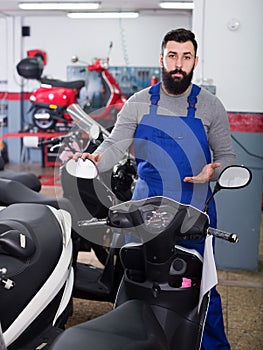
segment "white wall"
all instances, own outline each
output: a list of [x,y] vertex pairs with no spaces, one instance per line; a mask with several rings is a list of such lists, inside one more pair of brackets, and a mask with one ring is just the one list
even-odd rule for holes
[[[114,66],[122,66],[126,65],[127,59],[130,66],[159,66],[159,61],[160,45],[163,34],[169,30],[176,27],[182,27],[191,28],[192,20],[191,16],[184,12],[182,15],[172,16],[163,16],[159,17],[149,16],[139,17],[138,19],[114,20],[75,20],[64,17],[27,17],[23,19],[23,25],[30,27],[30,36],[22,38],[19,34],[15,40],[22,41],[23,51],[23,57],[26,57],[26,51],[32,49],[40,49],[46,51],[48,56],[48,62],[44,71],[45,75],[60,79],[66,79],[66,67],[71,64],[70,60],[73,55],[76,55],[89,63],[95,57],[106,57],[108,52],[109,42],[113,41],[113,46],[110,59],[110,64]],[[31,87],[36,84],[31,82],[26,84],[25,89],[29,91]],[[14,84],[11,89],[18,89]],[[20,60],[16,57],[16,63]]]
[[[212,79],[217,88],[217,94],[223,101],[228,111],[259,112],[263,112],[263,60],[263,23],[262,19],[263,9],[263,0],[195,0],[196,8],[193,20],[193,28],[201,42],[201,64],[195,75],[196,79]],[[240,23],[239,29],[233,31],[228,29],[227,24],[232,19],[238,19]]]
[[[75,54],[89,62],[95,57],[107,55],[109,42],[113,40],[113,47],[110,61],[111,65],[126,65],[125,50],[127,50],[128,63],[132,66],[157,66],[158,62],[161,40],[164,33],[173,28],[180,27],[193,28],[199,42],[199,49],[200,63],[195,75],[195,80],[212,79],[217,89],[217,93],[229,111],[258,112],[263,112],[263,66],[262,62],[263,52],[263,22],[261,18],[263,11],[263,0],[195,0],[195,8],[192,26],[192,19],[186,14],[172,16],[143,16],[133,20],[76,20],[59,17],[49,17],[1,18],[0,25],[1,34],[0,39],[1,46],[0,65],[0,81],[8,78],[8,91],[20,91],[20,80],[16,73],[15,66],[21,58],[26,56],[26,50],[39,48],[46,51],[48,55],[48,63],[45,69],[45,74],[62,79],[66,79],[66,68],[70,63],[71,56]],[[239,30],[231,31],[227,28],[227,22],[233,18],[237,18],[240,22]],[[30,37],[21,37],[21,25],[30,26],[31,33]],[[25,86],[25,91],[31,91],[35,85],[31,82]]]

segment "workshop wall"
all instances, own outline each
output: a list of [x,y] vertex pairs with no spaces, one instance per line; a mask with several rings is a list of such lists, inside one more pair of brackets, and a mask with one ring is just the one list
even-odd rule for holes
[[[259,113],[257,120],[262,120],[263,102],[262,82],[263,78],[263,67],[260,62],[263,52],[260,35],[263,31],[263,23],[260,18],[263,8],[263,0],[216,0],[212,1],[200,0],[195,0],[195,9],[193,13],[193,20],[186,11],[179,15],[163,16],[142,16],[137,19],[129,20],[75,20],[62,17],[0,17],[0,42],[1,46],[0,67],[0,105],[8,103],[8,110],[5,105],[2,110],[9,116],[8,129],[2,128],[1,132],[14,132],[21,129],[21,91],[29,92],[38,87],[38,83],[34,81],[24,81],[24,86],[15,70],[16,65],[26,54],[27,50],[36,49],[41,49],[47,52],[48,60],[44,73],[53,78],[66,79],[67,71],[67,66],[71,64],[70,60],[73,55],[77,55],[82,59],[89,62],[95,57],[107,55],[109,42],[114,41],[110,61],[111,66],[158,66],[160,44],[163,34],[172,28],[181,27],[192,28],[196,34],[199,44],[199,51],[200,61],[195,74],[196,82],[214,86],[217,94],[229,112],[247,113],[252,123],[254,119],[254,113]],[[15,152],[10,149],[11,161],[18,161],[20,157],[12,154],[18,154],[19,144],[15,146]],[[22,26],[29,26],[31,35],[22,37],[21,30]]]

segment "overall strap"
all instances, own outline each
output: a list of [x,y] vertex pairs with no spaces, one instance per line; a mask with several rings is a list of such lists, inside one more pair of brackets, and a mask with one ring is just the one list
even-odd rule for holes
[[149,91],[151,103],[150,108],[150,113],[156,113],[159,99],[160,99],[160,88],[161,82],[158,83],[150,87]]
[[188,97],[188,108],[187,117],[194,118],[195,116],[195,110],[196,110],[195,106],[197,102],[197,97],[201,89],[200,87],[194,84],[193,83],[190,95]]

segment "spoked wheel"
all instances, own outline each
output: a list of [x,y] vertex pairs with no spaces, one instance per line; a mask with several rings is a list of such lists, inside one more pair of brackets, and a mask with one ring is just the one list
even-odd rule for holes
[[52,112],[49,108],[43,107],[39,107],[34,110],[32,117],[34,125],[40,129],[45,131],[50,129],[54,129],[55,123],[56,125],[56,120],[55,120]]

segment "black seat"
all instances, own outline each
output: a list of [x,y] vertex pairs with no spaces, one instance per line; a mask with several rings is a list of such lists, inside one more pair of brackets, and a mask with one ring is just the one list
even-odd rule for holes
[[55,87],[61,87],[73,89],[78,89],[82,88],[85,84],[85,81],[83,80],[68,81],[64,81],[56,79],[51,79],[44,77],[43,76],[40,80],[41,83],[44,84],[51,85]]
[[74,349],[83,350],[91,349],[102,350],[169,350],[169,347],[166,338],[162,329],[152,311],[151,307],[138,300],[130,300],[112,311],[104,315],[90,321],[75,326],[68,329],[59,336],[53,345],[49,350],[70,350]]
[[41,194],[43,193],[36,192],[19,182],[11,180],[0,178],[0,194],[1,192],[0,201],[0,205],[4,206],[8,206],[15,203],[29,203],[42,204],[49,205],[57,209],[63,209],[67,211],[71,214],[73,222],[75,222],[77,216],[73,206],[72,205],[69,200],[65,198],[61,198],[51,197]]
[[1,178],[18,181],[19,182],[23,184],[29,188],[37,192],[39,192],[41,189],[41,183],[37,176],[36,175],[32,173],[22,172],[18,172],[18,173],[8,169],[1,169],[0,172],[0,178]]

